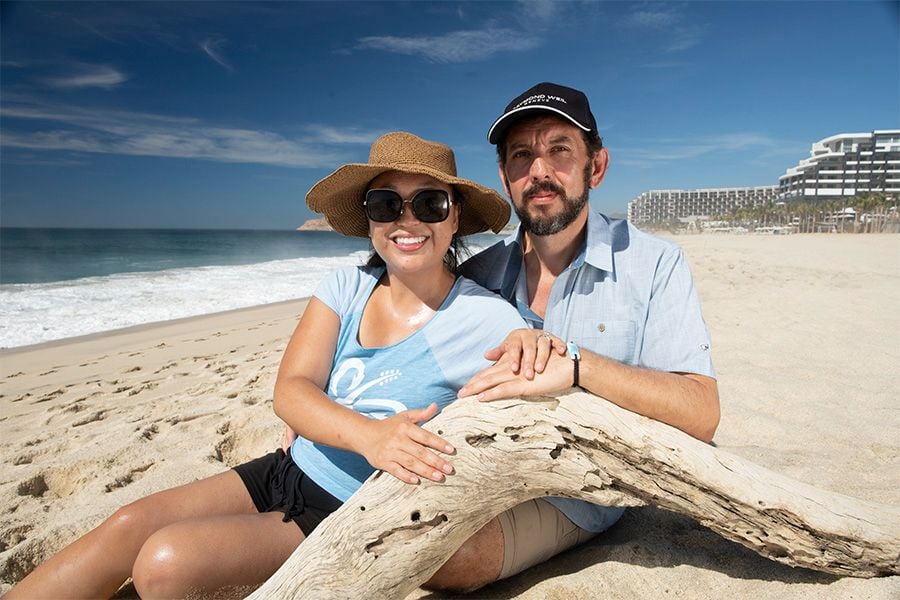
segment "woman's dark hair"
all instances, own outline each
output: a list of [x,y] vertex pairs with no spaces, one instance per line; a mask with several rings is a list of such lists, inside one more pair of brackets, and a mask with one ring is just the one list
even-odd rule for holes
[[[452,274],[457,275],[459,266],[466,259],[472,254],[463,239],[458,233],[454,233],[449,248],[443,259],[444,264]],[[383,259],[373,248],[366,263],[367,267],[384,267],[387,265]],[[464,209],[465,201],[465,197],[455,185],[452,189],[452,199],[455,204],[460,207],[460,215]]]

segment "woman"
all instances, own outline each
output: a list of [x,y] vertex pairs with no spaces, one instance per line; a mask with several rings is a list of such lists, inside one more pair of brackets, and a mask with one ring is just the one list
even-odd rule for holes
[[374,252],[367,266],[342,269],[324,280],[309,303],[285,351],[275,386],[273,407],[288,429],[290,446],[216,476],[152,495],[126,506],[32,572],[8,593],[8,598],[111,597],[130,575],[141,598],[173,598],[229,586],[258,584],[269,577],[315,527],[353,493],[376,468],[414,485],[424,478],[439,482],[453,471],[444,455],[454,450],[446,441],[418,426],[454,399],[458,389],[475,373],[488,365],[481,353],[524,324],[513,307],[471,281],[454,275],[460,236],[491,229],[498,232],[509,218],[509,206],[496,192],[456,176],[454,153],[447,147],[406,133],[389,133],[375,141],[367,164],[345,165],[315,185],[306,197],[310,208],[324,214],[334,229],[347,235],[370,237]]

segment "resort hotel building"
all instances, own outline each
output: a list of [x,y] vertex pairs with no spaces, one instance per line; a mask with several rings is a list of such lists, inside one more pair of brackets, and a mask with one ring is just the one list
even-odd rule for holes
[[676,219],[687,221],[702,217],[727,214],[735,208],[752,207],[773,203],[778,195],[778,186],[756,186],[758,187],[718,188],[687,190],[653,190],[643,193],[628,203],[627,219],[635,224],[650,223],[662,223]]
[[809,158],[801,160],[797,166],[789,168],[779,179],[779,200],[788,202],[804,200],[813,201],[844,196],[853,196],[869,192],[884,192],[888,194],[900,194],[900,130],[877,130],[870,133],[849,133],[833,135],[812,144]]
[[629,202],[627,216],[634,224],[663,223],[676,219],[686,222],[727,214],[737,208],[752,207],[781,202],[830,200],[839,197],[850,197],[869,192],[881,192],[900,198],[900,130],[876,130],[870,133],[848,133],[833,135],[812,144],[810,157],[802,160],[780,177],[778,185],[753,187],[682,190],[653,190],[643,193]]

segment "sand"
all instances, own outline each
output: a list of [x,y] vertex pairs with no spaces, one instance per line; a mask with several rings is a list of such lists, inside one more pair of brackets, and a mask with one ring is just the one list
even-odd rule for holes
[[[197,318],[0,353],[0,593],[35,565],[127,502],[160,489],[206,476],[271,449],[280,439],[281,427],[271,410],[271,393],[281,352],[305,303],[297,301]],[[714,440],[720,448],[807,483],[872,501],[900,506],[900,277],[900,235],[725,236],[675,236],[688,255],[711,334],[722,403],[722,422]],[[900,577],[873,579],[838,578],[769,561],[680,516],[649,507],[629,510],[618,525],[595,541],[471,596],[479,598],[789,598],[900,598]],[[419,591],[413,597],[443,597]]]

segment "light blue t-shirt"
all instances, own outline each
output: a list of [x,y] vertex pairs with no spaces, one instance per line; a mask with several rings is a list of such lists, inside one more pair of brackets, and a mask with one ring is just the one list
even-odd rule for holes
[[[325,391],[333,400],[371,418],[382,419],[408,409],[424,408],[435,401],[441,409],[456,399],[456,393],[476,372],[492,364],[483,358],[484,352],[502,342],[511,330],[526,326],[515,309],[502,299],[466,278],[458,278],[444,302],[429,322],[407,338],[390,346],[364,349],[358,342],[359,325],[363,310],[380,277],[384,274],[384,268],[350,267],[336,271],[324,279],[314,294],[340,317],[341,324],[331,373]],[[341,501],[346,501],[375,470],[361,455],[298,438],[292,447],[292,456],[297,465],[320,486]]]
[[[585,243],[577,257],[558,277],[552,286],[543,320],[529,308],[527,283],[523,267],[521,227],[513,234],[466,261],[460,272],[513,303],[531,327],[551,332],[564,340],[573,341],[581,347],[625,363],[664,371],[693,373],[715,377],[710,355],[710,337],[700,310],[699,299],[683,252],[676,244],[640,231],[625,220],[611,219],[599,213],[588,213]],[[600,532],[612,525],[622,514],[622,508],[605,507],[567,498],[549,498],[575,524],[589,531]]]

